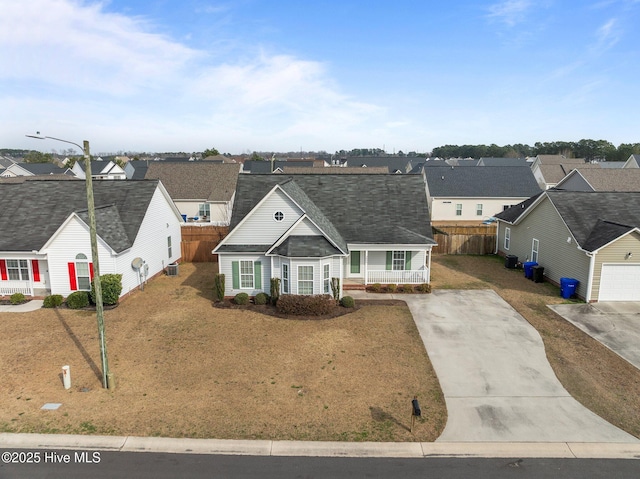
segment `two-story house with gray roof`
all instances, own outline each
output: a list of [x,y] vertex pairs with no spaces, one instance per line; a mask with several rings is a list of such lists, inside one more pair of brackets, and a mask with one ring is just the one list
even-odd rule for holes
[[640,213],[636,205],[640,204],[640,192],[605,192],[567,191],[551,189],[529,199],[497,215],[498,223],[498,254],[517,256],[520,262],[532,261],[544,268],[544,277],[559,284],[562,277],[579,280],[577,295],[589,302],[604,301],[640,301]]
[[186,221],[191,224],[225,226],[229,225],[235,194],[237,181],[241,165],[236,163],[222,163],[205,161],[189,162],[173,162],[159,161],[149,163],[145,173],[145,179],[160,179],[167,190]]
[[500,212],[540,192],[540,188],[528,166],[493,166],[475,167],[434,166],[422,169],[426,184],[431,220],[433,226],[455,224],[479,224]]
[[331,294],[331,279],[338,278],[342,287],[346,282],[394,284],[416,284],[429,283],[431,250],[435,243],[432,236],[424,183],[419,175],[281,175],[239,175],[229,235],[212,251],[219,256],[219,269],[226,277],[225,294],[229,296],[242,292],[252,295],[270,291],[270,278],[281,278],[281,294]]
[[[66,296],[77,290],[90,290],[90,283],[93,276],[93,265],[89,234],[86,189],[84,180],[68,180],[22,179],[13,178],[0,181],[0,222],[3,226],[0,230],[0,297],[18,292],[31,296],[44,296],[52,293]],[[159,181],[102,181],[93,182],[100,274],[122,274],[123,295],[125,295],[181,257],[181,217],[167,192]],[[131,262],[140,257],[142,268],[134,269]]]

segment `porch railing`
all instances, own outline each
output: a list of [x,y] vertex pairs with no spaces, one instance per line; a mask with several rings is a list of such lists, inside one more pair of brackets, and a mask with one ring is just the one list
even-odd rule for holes
[[27,296],[33,296],[33,289],[31,281],[23,281],[11,280],[9,281],[0,281],[0,296],[9,296],[16,293],[21,293]]
[[377,283],[384,284],[418,284],[427,283],[429,279],[428,270],[425,266],[418,270],[368,270],[365,284],[373,284]]

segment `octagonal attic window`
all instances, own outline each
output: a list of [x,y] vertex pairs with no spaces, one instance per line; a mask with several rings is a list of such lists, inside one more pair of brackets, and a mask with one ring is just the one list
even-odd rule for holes
[[281,211],[276,211],[273,216],[274,220],[278,222],[279,222],[283,221],[284,217],[285,217],[283,212]]

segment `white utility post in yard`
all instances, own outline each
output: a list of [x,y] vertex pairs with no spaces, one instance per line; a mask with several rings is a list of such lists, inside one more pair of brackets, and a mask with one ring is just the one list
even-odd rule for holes
[[102,376],[103,387],[112,390],[115,386],[113,375],[109,371],[105,334],[103,301],[102,296],[98,252],[95,211],[92,181],[90,151],[89,141],[83,140],[83,146],[70,141],[48,136],[42,136],[38,131],[36,135],[26,135],[27,137],[39,139],[49,139],[66,143],[73,145],[79,148],[83,151],[85,163],[85,177],[91,248],[94,273],[94,283],[97,320],[98,327],[100,348],[102,367]]

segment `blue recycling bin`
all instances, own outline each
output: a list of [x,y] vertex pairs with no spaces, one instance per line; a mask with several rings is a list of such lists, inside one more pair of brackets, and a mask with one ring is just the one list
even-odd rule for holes
[[524,262],[523,265],[525,278],[532,279],[533,279],[533,267],[539,265],[537,264],[539,263],[530,261],[531,262]]
[[567,299],[571,298],[576,292],[576,290],[579,284],[579,280],[572,278],[568,278],[562,277],[564,278],[560,278],[560,286],[561,294],[562,298]]

